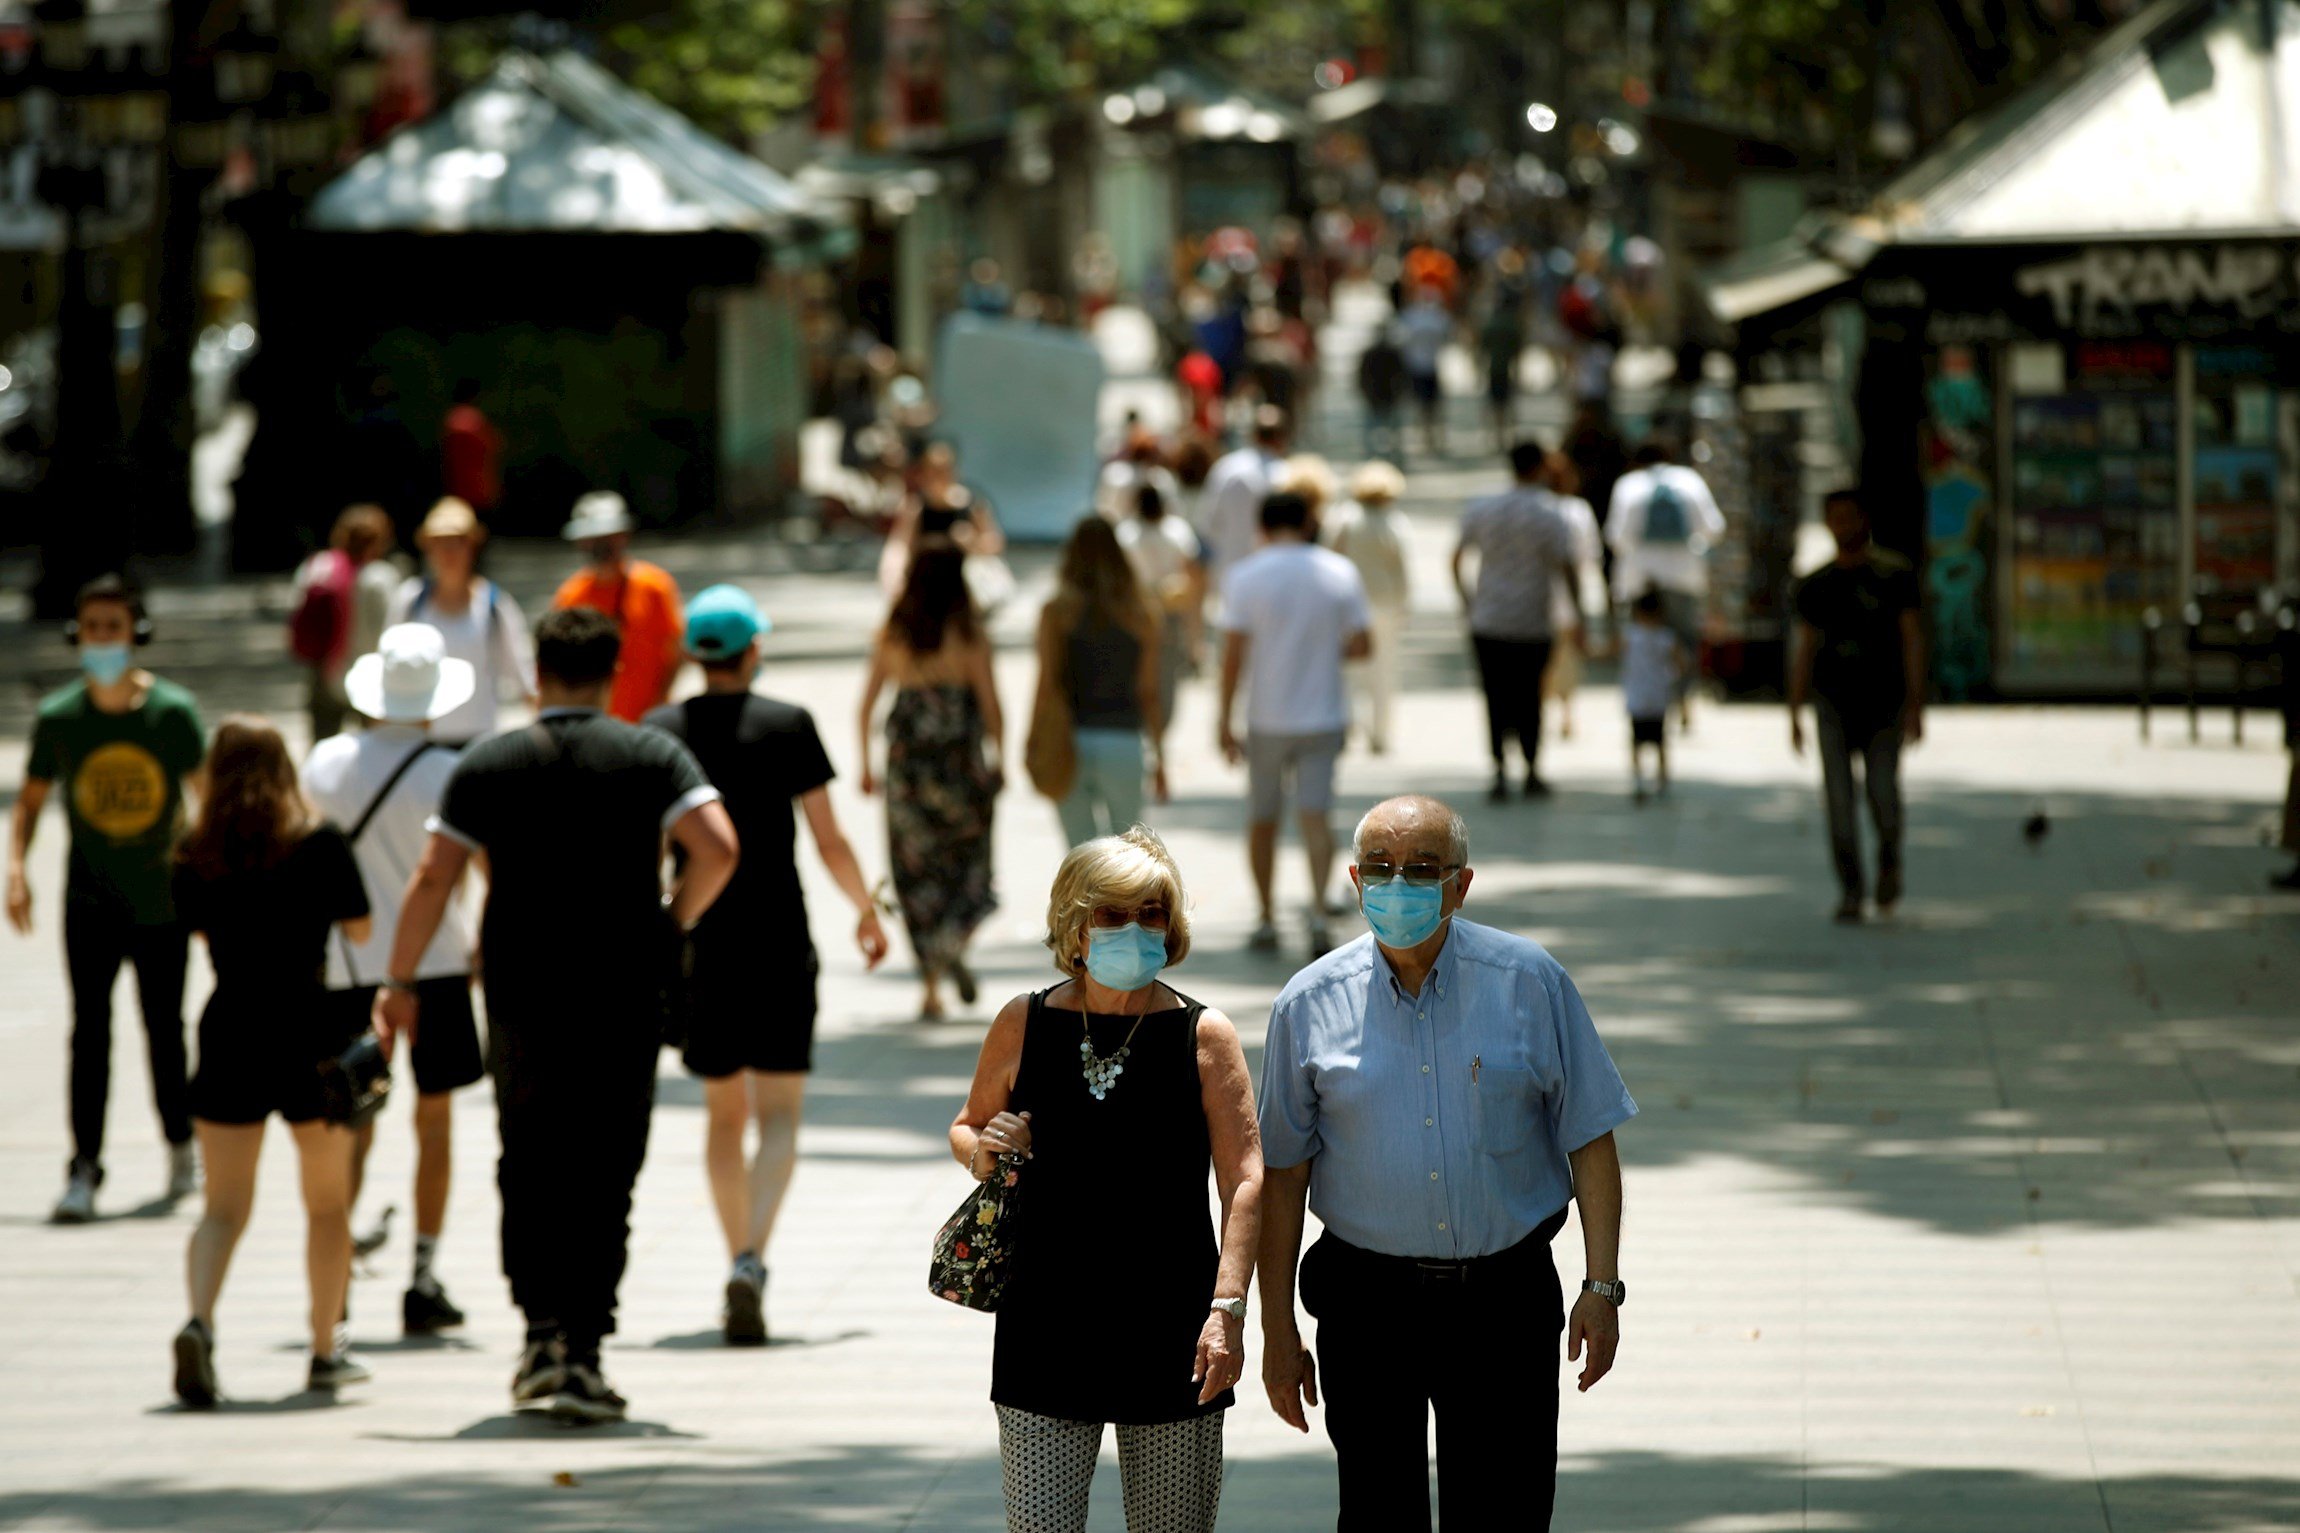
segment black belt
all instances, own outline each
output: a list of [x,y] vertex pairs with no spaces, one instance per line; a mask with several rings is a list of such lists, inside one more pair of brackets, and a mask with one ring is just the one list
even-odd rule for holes
[[1549,1245],[1564,1223],[1565,1212],[1562,1208],[1518,1243],[1501,1251],[1473,1258],[1445,1258],[1395,1255],[1359,1248],[1327,1230],[1321,1240],[1333,1243],[1337,1254],[1371,1272],[1377,1272],[1394,1282],[1426,1286],[1462,1285],[1516,1275],[1531,1261],[1549,1262]]

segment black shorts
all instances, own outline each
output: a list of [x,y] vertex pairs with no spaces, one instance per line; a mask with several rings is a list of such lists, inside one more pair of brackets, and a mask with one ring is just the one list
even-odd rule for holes
[[1632,717],[1631,722],[1633,747],[1647,745],[1662,746],[1665,742],[1665,715],[1647,718]]
[[1434,405],[1439,401],[1441,394],[1440,374],[1434,373],[1424,374],[1414,373],[1409,375],[1409,383],[1413,397],[1424,406]]
[[[418,1096],[441,1095],[472,1084],[484,1077],[485,1067],[472,1000],[472,987],[468,976],[450,976],[417,981],[418,1023],[408,1062]],[[367,1029],[377,988],[373,987],[329,992],[329,1001],[352,1037]]]
[[[293,1125],[326,1117],[320,1074],[322,1063],[340,1054],[364,1028],[345,1030],[332,994],[314,990],[306,1000],[291,1004],[301,1015],[285,1016],[268,1012],[260,1018],[210,1009],[198,1026],[198,1066],[189,1085],[189,1111],[194,1118],[225,1125],[259,1125],[275,1113]],[[292,1042],[283,1042],[282,1023],[292,1029]]]
[[697,940],[689,982],[684,1066],[693,1075],[712,1080],[744,1071],[809,1072],[817,1009],[816,979],[820,964],[811,952],[802,959],[780,958],[738,950],[734,944]]

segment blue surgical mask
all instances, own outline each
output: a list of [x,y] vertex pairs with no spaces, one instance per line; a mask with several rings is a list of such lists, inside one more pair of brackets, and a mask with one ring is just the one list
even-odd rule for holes
[[1362,909],[1372,933],[1382,945],[1394,950],[1413,949],[1430,938],[1443,922],[1443,884],[1415,886],[1399,874],[1386,881],[1364,885],[1362,893]]
[[79,662],[88,679],[100,685],[109,685],[117,682],[128,672],[131,656],[130,646],[125,643],[84,643],[79,646]]
[[1167,962],[1166,934],[1145,929],[1138,921],[1119,926],[1090,928],[1086,964],[1087,972],[1095,982],[1113,991],[1132,992],[1150,984]]

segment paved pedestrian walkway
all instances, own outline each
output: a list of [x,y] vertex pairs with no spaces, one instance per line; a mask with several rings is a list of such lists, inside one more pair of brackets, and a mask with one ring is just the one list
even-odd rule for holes
[[[1894,924],[1836,929],[1812,765],[1791,759],[1778,709],[1706,707],[1676,754],[1672,797],[1633,809],[1617,697],[1592,686],[1573,742],[1551,747],[1552,802],[1485,806],[1482,719],[1441,575],[1444,524],[1426,516],[1398,753],[1344,761],[1344,813],[1406,786],[1455,796],[1474,828],[1474,917],[1535,934],[1574,972],[1644,1113],[1620,1132],[1627,1177],[1625,1339],[1616,1375],[1564,1404],[1558,1527],[1631,1533],[1823,1530],[2263,1530],[2300,1524],[2300,903],[2267,895],[2260,833],[2283,768],[2270,731],[2143,747],[2127,712],[1943,708],[1912,763],[1911,898]],[[356,1285],[354,1329],[378,1377],[336,1405],[300,1393],[301,1225],[285,1136],[271,1137],[258,1208],[219,1317],[227,1410],[188,1416],[170,1403],[165,1343],[182,1316],[182,1244],[193,1214],[152,1204],[162,1170],[136,1047],[120,1048],[104,1221],[73,1230],[43,1224],[63,1167],[63,990],[56,935],[61,824],[45,825],[36,862],[41,931],[0,938],[0,1528],[134,1530],[992,1529],[1002,1525],[987,1386],[991,1323],[926,1295],[927,1241],[965,1184],[942,1143],[995,1000],[1046,981],[1039,904],[1060,849],[1052,810],[1016,786],[1002,803],[997,849],[1003,907],[983,936],[984,1004],[971,1019],[920,1025],[907,973],[862,974],[834,891],[808,867],[824,958],[824,1033],[797,1183],[771,1256],[773,1348],[745,1354],[715,1345],[721,1247],[702,1184],[700,1092],[668,1068],[638,1203],[623,1330],[607,1356],[634,1420],[589,1434],[530,1424],[505,1412],[516,1327],[494,1267],[491,1106],[477,1091],[459,1103],[459,1180],[440,1270],[474,1317],[466,1337],[420,1346],[396,1337],[406,1230]],[[842,775],[833,797],[871,866],[885,865],[879,807],[854,793],[857,656],[876,603],[865,574],[793,577],[742,541],[669,548],[681,578],[744,577],[777,621],[764,687],[814,708]],[[1175,729],[1174,801],[1154,814],[1194,884],[1200,946],[1175,980],[1260,1035],[1269,1000],[1301,955],[1250,956],[1237,775],[1217,762],[1208,693],[1192,686]],[[260,591],[161,592],[155,666],[194,682],[208,710],[296,707]],[[1331,1527],[1336,1495],[1325,1441],[1292,1436],[1251,1396],[1232,1415],[1223,1526],[1284,1533]],[[0,792],[20,772],[28,670],[63,671],[62,647],[21,629],[0,640]],[[403,1108],[381,1132],[367,1209],[404,1196],[412,1150]],[[545,591],[560,551],[497,550],[521,596]],[[1480,1346],[1435,1315],[1400,1315],[1400,1345]],[[1018,740],[1031,678],[1019,647],[1000,671]],[[1298,950],[1306,891],[1288,860],[1287,942]],[[1108,1462],[1093,1528],[1122,1526]],[[1556,1244],[1568,1281],[1580,1273],[1577,1231]],[[2020,826],[2040,806],[2053,829],[2032,846]]]

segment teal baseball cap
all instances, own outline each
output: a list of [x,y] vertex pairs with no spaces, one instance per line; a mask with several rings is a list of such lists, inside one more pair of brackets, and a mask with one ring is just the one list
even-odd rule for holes
[[749,593],[732,584],[718,584],[701,591],[688,606],[686,615],[685,649],[702,661],[730,660],[742,653],[756,637],[772,628]]

